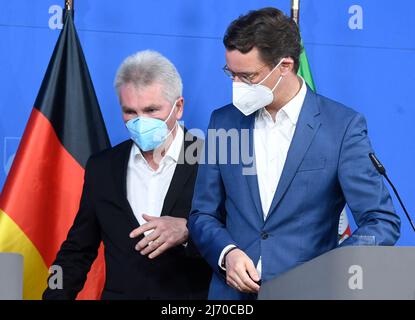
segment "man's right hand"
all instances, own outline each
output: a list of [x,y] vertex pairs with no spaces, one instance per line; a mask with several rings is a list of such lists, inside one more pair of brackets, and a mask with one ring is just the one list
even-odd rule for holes
[[253,262],[242,250],[238,249],[234,249],[228,253],[225,257],[226,273],[226,280],[228,285],[242,292],[249,293],[258,293],[260,286],[256,283],[260,280],[256,269]]

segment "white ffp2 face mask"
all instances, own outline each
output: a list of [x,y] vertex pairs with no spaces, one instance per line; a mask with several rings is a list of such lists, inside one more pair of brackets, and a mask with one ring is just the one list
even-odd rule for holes
[[266,86],[261,84],[269,77],[278,66],[282,63],[283,58],[266,77],[261,81],[257,84],[249,84],[242,82],[233,82],[233,105],[237,108],[246,116],[247,116],[264,107],[272,103],[274,99],[273,92],[278,85],[281,80],[283,76],[281,75],[272,90]]

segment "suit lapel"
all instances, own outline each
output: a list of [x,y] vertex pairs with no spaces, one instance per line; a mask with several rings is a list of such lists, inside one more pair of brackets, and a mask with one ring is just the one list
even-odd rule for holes
[[[255,117],[256,113],[249,116],[243,116],[241,120],[241,127],[240,134],[244,130],[249,130],[249,138],[248,142],[245,141],[241,138],[241,143],[249,143],[249,148],[245,148],[248,152],[252,153],[254,162],[252,165],[255,171],[248,175],[248,174],[244,175],[252,198],[252,200],[262,221],[264,216],[263,213],[259,191],[259,187],[258,182],[256,170],[255,159],[254,139],[253,132],[254,134]],[[241,173],[243,173],[242,169],[243,169],[241,150],[239,156],[240,154]],[[243,137],[242,133],[241,137]]]
[[120,204],[123,210],[126,214],[133,228],[138,228],[139,224],[129,203],[127,197],[127,184],[126,180],[127,176],[127,171],[129,158],[133,142],[131,140],[127,140],[120,150],[115,156],[112,163],[112,170],[115,182],[115,189],[119,192]]
[[[188,164],[185,160],[185,152],[192,143],[196,141],[196,137],[192,136],[194,140],[190,141],[184,140],[180,154],[179,159],[166,195],[161,213],[161,215],[170,215],[174,205],[182,191],[187,181],[191,175],[197,168],[197,166]],[[184,136],[189,135],[186,129],[184,129]]]
[[304,157],[320,126],[320,121],[318,117],[320,113],[319,107],[316,101],[315,94],[309,89],[308,89],[298,121],[296,130],[288,152],[283,171],[273,199],[267,218],[273,213],[287,190],[296,173],[296,172]]

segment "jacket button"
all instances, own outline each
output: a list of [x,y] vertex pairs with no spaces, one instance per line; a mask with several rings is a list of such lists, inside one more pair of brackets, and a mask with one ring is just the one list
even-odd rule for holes
[[269,236],[268,233],[264,232],[261,233],[261,238],[264,240],[266,240],[268,237]]

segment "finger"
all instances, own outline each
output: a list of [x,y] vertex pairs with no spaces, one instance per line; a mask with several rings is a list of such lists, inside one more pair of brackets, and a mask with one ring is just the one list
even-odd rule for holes
[[247,272],[249,276],[254,282],[258,282],[260,279],[257,271],[253,263],[248,263],[247,266]]
[[239,291],[241,290],[239,285],[234,281],[230,279],[228,279],[227,282],[228,285],[233,288]]
[[148,235],[144,237],[141,241],[139,241],[135,247],[136,250],[139,251],[143,249],[148,246],[151,242],[157,239],[160,235],[160,231],[159,231],[156,229]]
[[130,238],[135,238],[142,234],[146,231],[153,229],[155,229],[155,223],[151,222],[148,222],[133,230],[130,234]]
[[150,257],[148,258],[153,259],[160,255],[168,249],[170,248],[170,245],[166,242],[165,242],[161,245],[148,256]]
[[254,282],[249,276],[246,267],[250,263],[245,263],[245,264],[236,268],[234,268],[233,272],[231,275],[233,276],[233,280],[236,281],[241,291],[246,292],[258,292],[259,290],[259,285]]
[[258,292],[259,290],[259,285],[252,280],[249,276],[246,269],[243,273],[242,271],[240,275],[239,275],[243,283],[241,286],[242,289],[247,291],[250,292]]
[[249,290],[250,290],[248,286],[246,286],[240,275],[239,275],[237,271],[234,271],[229,273],[229,280],[234,282],[233,283],[235,284],[234,287],[235,288],[240,291],[242,292],[246,292]]
[[142,216],[145,220],[149,222],[150,221],[152,221],[158,219],[158,217],[151,216],[146,214],[143,214]]
[[163,244],[162,239],[161,241],[160,237],[151,242],[143,249],[139,252],[143,255],[146,255],[152,252],[158,248],[159,246]]
[[242,290],[240,284],[242,284],[242,282],[238,276],[235,272],[229,272],[227,273],[227,277],[226,279],[228,284],[235,289],[239,291],[241,291]]

